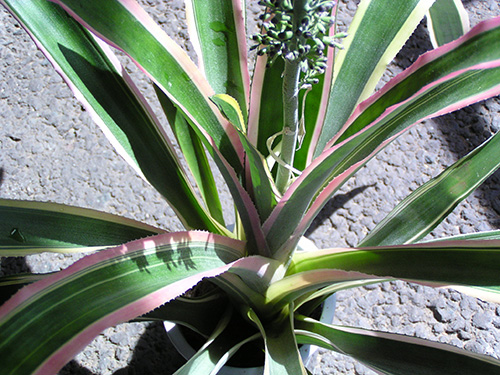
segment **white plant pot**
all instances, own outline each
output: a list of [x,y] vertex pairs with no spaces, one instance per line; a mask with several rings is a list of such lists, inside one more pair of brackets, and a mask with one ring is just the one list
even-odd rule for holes
[[[322,311],[319,320],[324,323],[331,324],[333,321],[336,305],[336,295],[334,294],[326,299],[323,303]],[[319,347],[312,345],[302,345],[300,349],[300,353],[305,367],[309,367],[316,355]],[[297,248],[297,252],[307,252],[314,251],[318,250],[318,249],[314,242],[303,236],[299,241]]]
[[[184,335],[179,326],[173,323],[165,321],[164,325],[170,340],[179,353],[187,360],[191,358],[196,352],[194,348],[188,343]],[[263,367],[256,367],[244,368],[228,366],[226,365],[221,368],[217,374],[220,375],[263,375]]]
[[[187,360],[194,356],[196,351],[187,341],[180,327],[172,322],[165,321],[164,325],[170,340],[179,353]],[[218,375],[263,375],[263,366],[244,368],[228,366],[224,366],[219,370]],[[319,319],[320,321],[328,324],[333,322],[336,302],[336,296],[333,295],[324,301],[321,315]],[[313,345],[302,345],[300,348],[301,357],[305,366],[308,367],[312,362],[319,348]],[[302,237],[297,246],[297,251],[313,251],[318,249],[312,241],[304,237]]]

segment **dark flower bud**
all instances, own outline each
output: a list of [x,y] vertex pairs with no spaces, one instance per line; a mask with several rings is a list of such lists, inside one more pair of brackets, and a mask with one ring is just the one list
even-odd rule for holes
[[292,38],[293,36],[293,32],[291,31],[283,31],[285,32],[281,32],[278,34],[278,38],[281,40],[288,40]]

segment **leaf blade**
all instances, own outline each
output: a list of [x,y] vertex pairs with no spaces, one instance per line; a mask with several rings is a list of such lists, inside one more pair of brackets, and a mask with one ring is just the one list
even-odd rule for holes
[[500,138],[497,133],[480,146],[448,168],[438,176],[418,188],[401,202],[359,243],[359,247],[387,245],[392,245],[415,242],[421,239],[431,231],[464,199],[477,187],[483,183],[500,165]]
[[212,0],[200,1],[191,0],[186,3],[187,17],[191,40],[194,41],[200,62],[208,81],[213,88],[216,94],[228,94],[236,99],[245,118],[248,112],[248,103],[250,80],[247,64],[247,55],[244,14],[241,1],[235,0],[221,2]]
[[93,210],[67,206],[61,204],[0,199],[0,255],[5,256],[19,256],[37,252],[49,251],[60,252],[76,252],[88,249],[93,250],[104,247],[116,246],[122,243],[157,234],[163,233],[166,231],[133,220]]
[[164,92],[154,85],[154,89],[172,130],[173,131],[184,158],[199,190],[205,204],[212,217],[220,223],[224,225],[224,220],[221,203],[219,197],[215,181],[202,141],[198,135],[194,130],[184,115],[172,102]]
[[468,373],[495,374],[499,372],[500,361],[488,356],[474,353],[448,345],[411,337],[388,333],[372,331],[364,329],[324,324],[302,316],[297,323],[298,328],[319,335],[330,342],[325,345],[338,352],[352,356],[376,371],[388,375],[425,374],[430,375]]
[[[181,294],[205,277],[215,276],[228,269],[233,261],[239,258],[244,252],[244,243],[203,232],[179,232],[174,234],[167,234],[133,242],[86,257],[65,270],[23,288],[0,308],[1,341],[0,351],[4,360],[1,368],[10,374],[25,373],[54,373],[78,352],[88,342],[104,328],[145,313]],[[83,314],[80,306],[85,306]]]
[[437,0],[429,10],[429,13],[427,17],[427,23],[432,44],[434,48],[450,42],[458,38],[469,31],[469,20],[468,15],[463,5],[461,0]]
[[377,277],[393,278],[439,286],[456,285],[492,290],[488,297],[497,303],[500,284],[498,273],[498,266],[500,259],[500,240],[460,240],[458,241],[439,241],[408,245],[346,249],[336,249],[320,250],[313,255],[300,253],[294,255],[292,264],[288,271],[290,275],[317,269],[339,269],[347,271],[359,272]]

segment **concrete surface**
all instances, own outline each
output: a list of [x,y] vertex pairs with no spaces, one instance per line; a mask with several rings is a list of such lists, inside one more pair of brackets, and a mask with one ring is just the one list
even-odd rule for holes
[[[145,183],[120,159],[56,73],[17,23],[2,9],[0,13],[0,197],[58,202],[101,210],[130,217],[172,230],[182,229],[180,223],[159,195]],[[307,234],[320,247],[353,246],[408,193],[479,144],[500,127],[500,101],[496,98],[416,126],[373,160],[354,177],[351,183],[332,199]],[[449,290],[438,290],[396,281],[339,293],[335,322],[416,336],[447,343],[496,357],[500,357],[500,306],[470,298]],[[81,375],[170,374],[184,362],[174,350],[160,324],[131,323],[107,329],[59,373]],[[499,176],[498,172],[452,213],[428,238],[500,228]],[[189,50],[182,1],[143,0],[143,4],[162,27]],[[28,256],[26,260],[14,258],[1,259],[0,275],[22,270],[45,272],[59,270],[74,262],[77,256],[45,255]],[[315,374],[366,374],[371,373],[356,362],[334,353],[322,352],[314,369]],[[410,64],[418,55],[431,47],[424,24],[419,27],[391,66],[389,76],[396,74]],[[473,25],[481,20],[500,14],[499,1],[474,1],[464,1]],[[132,64],[126,64],[148,98],[154,98],[154,94]],[[347,24],[355,8],[356,1],[342,1],[341,23]],[[249,8],[249,17],[253,19],[257,10],[252,4]]]

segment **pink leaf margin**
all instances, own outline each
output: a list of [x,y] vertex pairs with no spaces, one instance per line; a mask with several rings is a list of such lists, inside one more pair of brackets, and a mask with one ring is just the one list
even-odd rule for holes
[[255,64],[250,93],[250,105],[248,117],[247,136],[252,145],[256,145],[258,140],[258,131],[261,107],[260,109],[263,86],[265,78],[266,66],[268,60],[266,55],[261,56],[257,56]]
[[[328,49],[327,56],[327,67],[325,71],[325,80],[323,85],[323,89],[320,106],[316,123],[308,151],[306,165],[309,165],[312,161],[314,152],[322,131],[326,115],[327,109],[333,77],[335,57],[335,47]],[[329,31],[329,35],[333,37],[336,32],[336,25],[334,24]],[[334,7],[332,10],[332,15],[337,13],[338,2],[336,2]]]
[[248,109],[249,102],[250,82],[250,75],[247,62],[248,58],[246,36],[245,16],[245,12],[242,6],[243,1],[239,0],[232,0],[234,12],[235,24],[236,33],[238,42],[240,60],[240,69],[242,76],[244,87],[244,93],[247,100],[246,104]]

